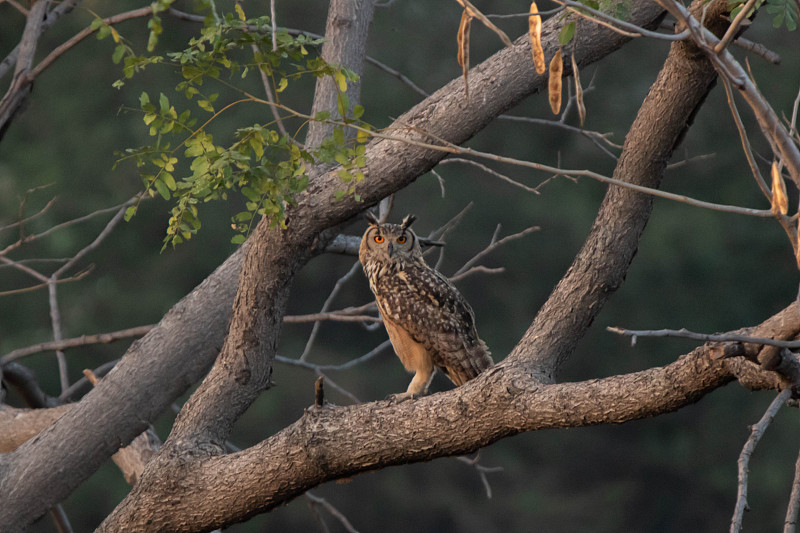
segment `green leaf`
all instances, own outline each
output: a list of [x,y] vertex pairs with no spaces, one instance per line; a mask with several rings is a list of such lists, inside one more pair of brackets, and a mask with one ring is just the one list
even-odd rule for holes
[[241,4],[237,3],[235,5],[235,10],[239,18],[239,20],[243,22],[246,21],[246,17],[242,7],[241,8]]
[[574,35],[576,26],[574,21],[568,23],[563,26],[559,35],[559,44],[562,46],[566,46],[572,39]]
[[158,178],[154,183],[155,187],[159,193],[165,200],[169,200],[170,196],[169,190],[165,183]]
[[125,212],[124,219],[126,222],[131,220],[132,217],[136,214],[138,207],[137,205],[132,205],[127,208]]
[[334,73],[334,77],[340,91],[343,93],[347,91],[347,83],[346,78],[343,72],[339,71]]
[[126,50],[126,46],[124,44],[120,44],[115,47],[114,53],[112,55],[112,62],[115,64],[119,64],[123,57]]
[[356,104],[358,105],[354,106],[352,114],[354,119],[360,119],[360,118],[364,113],[365,109],[364,108],[361,104]]
[[236,234],[238,235],[234,235],[231,239],[231,243],[236,244],[240,244],[244,243],[246,239],[244,235],[240,234]]
[[330,118],[330,111],[326,110],[324,110],[316,113],[314,117],[314,120],[319,121],[324,121]]
[[343,92],[339,92],[337,95],[337,108],[338,112],[341,117],[346,117],[349,106],[349,100],[347,95]]
[[278,86],[275,91],[279,93],[282,92],[287,88],[288,84],[288,79],[284,77],[280,79]]

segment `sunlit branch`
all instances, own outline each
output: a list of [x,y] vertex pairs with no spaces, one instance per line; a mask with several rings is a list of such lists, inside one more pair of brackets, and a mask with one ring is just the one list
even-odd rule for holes
[[738,61],[725,48],[716,54],[715,47],[720,42],[716,36],[700,24],[683,5],[673,0],[657,0],[659,4],[690,30],[694,42],[704,52],[721,75],[727,78],[738,89],[754,113],[764,135],[773,146],[776,157],[780,157],[796,185],[800,187],[800,150],[770,105],[763,96]]
[[740,25],[744,19],[753,8],[755,5],[757,0],[748,0],[740,9],[723,36],[719,41],[714,48],[714,52],[718,54],[724,49],[725,49],[734,37]]
[[734,40],[733,44],[738,46],[743,49],[753,53],[761,57],[775,65],[779,65],[781,61],[780,55],[770,50],[762,44],[751,41],[743,37],[739,37]]
[[[99,30],[99,26],[96,30],[89,26],[82,30],[65,42],[54,49],[31,70],[30,75],[34,78],[40,74],[62,55],[90,35]],[[135,18],[139,18],[147,16],[153,13],[152,5],[147,7],[129,11],[102,19],[104,25],[114,25]]]
[[[616,32],[629,37],[648,37],[670,41],[685,40],[690,34],[688,30],[683,31],[677,34],[667,34],[654,32],[619,19],[595,9],[584,4],[573,0],[553,0],[557,3],[572,8],[569,10],[596,22],[602,24],[601,20],[610,24],[603,24],[603,25]],[[594,17],[587,17],[587,13]]]

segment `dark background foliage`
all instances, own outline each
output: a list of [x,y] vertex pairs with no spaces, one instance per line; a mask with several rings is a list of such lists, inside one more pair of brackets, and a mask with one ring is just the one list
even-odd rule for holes
[[[360,531],[703,531],[725,529],[735,502],[737,456],[752,424],[761,416],[773,393],[751,393],[734,384],[675,414],[623,425],[530,433],[504,440],[481,452],[480,464],[505,468],[489,475],[493,498],[488,499],[476,471],[453,458],[389,469],[313,490],[338,507]],[[612,299],[559,378],[579,381],[667,364],[695,346],[687,341],[641,338],[636,346],[604,330],[611,325],[640,329],[681,328],[713,333],[756,324],[787,304],[797,293],[797,274],[790,247],[780,227],[771,221],[709,211],[659,199],[626,283]],[[32,232],[125,201],[141,188],[134,165],[113,168],[115,151],[149,142],[137,108],[140,91],[173,93],[175,77],[166,67],[153,68],[118,91],[110,86],[122,74],[111,61],[112,43],[88,38],[37,79],[30,104],[0,143],[0,226],[14,220],[26,189],[50,185],[28,196],[28,215],[56,196],[56,205],[28,228]],[[442,270],[449,275],[488,243],[498,223],[504,235],[537,225],[542,229],[491,254],[483,264],[507,268],[499,275],[477,274],[458,284],[475,309],[479,330],[498,361],[512,349],[584,240],[606,187],[587,180],[554,179],[542,187],[540,195],[527,194],[473,167],[454,163],[436,169],[446,184],[443,198],[437,178],[429,173],[397,195],[392,218],[417,213],[416,231],[425,234],[443,224],[473,201],[473,207],[449,238]],[[166,310],[202,280],[232,252],[230,219],[240,204],[213,203],[203,207],[204,228],[190,242],[159,254],[170,205],[158,199],[144,203],[138,215],[86,258],[95,268],[86,280],[60,285],[59,293],[66,337],[97,333],[157,322]],[[395,2],[376,10],[367,54],[399,70],[430,93],[457,75],[455,34],[461,12],[456,2]],[[667,172],[664,189],[711,201],[766,208],[746,165],[722,89],[714,89],[673,160],[687,162]],[[581,74],[584,84],[594,80],[586,99],[589,129],[610,133],[620,143],[669,49],[666,42],[638,39]],[[476,149],[567,168],[587,168],[610,175],[615,162],[583,137],[555,127],[498,120],[467,144]],[[797,447],[796,412],[782,411],[753,458],[748,531],[774,531],[782,525]],[[238,423],[232,441],[240,447],[250,446],[297,419],[313,399],[314,373],[278,364],[273,377],[276,383]],[[782,54],[778,67],[748,55],[755,79],[778,112],[790,115],[800,72],[796,34],[774,29],[767,17],[758,17],[746,35]],[[0,353],[51,339],[46,290],[0,298]],[[109,462],[64,503],[77,532],[94,528],[129,490],[118,470]],[[329,376],[364,402],[406,389],[408,378],[389,349],[365,365]],[[368,65],[362,80],[366,121],[383,127],[422,98],[389,74]],[[312,261],[295,282],[289,314],[317,312],[336,281],[356,259],[326,254]],[[361,355],[387,338],[382,328],[371,332],[358,325],[323,323],[310,360],[337,364]],[[316,511],[335,532],[342,527],[322,509],[309,509],[307,499],[302,498],[229,531],[317,530]],[[106,221],[97,219],[67,228],[17,253],[16,257],[66,257],[93,239]],[[318,2],[277,2],[278,24],[323,34],[327,5]],[[90,10],[107,17],[113,6],[87,0],[42,38],[41,49],[50,50],[92,21]],[[123,354],[125,342],[68,351],[71,377]],[[25,19],[6,3],[0,6],[0,55],[5,56],[17,41]],[[181,47],[199,26],[165,16],[159,52]],[[58,394],[58,376],[51,352],[26,358],[47,392]],[[503,46],[492,32],[474,24],[471,61],[475,65]],[[286,325],[279,353],[292,358],[302,353],[311,325]],[[338,306],[362,304],[371,297],[364,277],[358,272],[336,301]],[[229,112],[222,120],[233,128],[268,119],[265,108]],[[545,98],[536,95],[510,113],[553,120]],[[119,31],[143,51],[147,36],[142,19],[120,24]],[[549,177],[519,167],[493,166],[516,180],[533,186]],[[309,112],[313,85],[306,82],[285,96],[299,111]],[[514,13],[528,8],[518,2],[502,1],[478,6],[490,13]],[[30,282],[7,267],[0,267],[0,291]],[[770,152],[744,107],[742,112],[757,153]],[[497,21],[513,39],[526,31],[524,18]],[[155,426],[164,439],[174,414],[165,413]],[[244,6],[250,16],[268,14],[268,2]],[[329,399],[337,404],[350,401],[328,388]],[[118,11],[140,6],[130,1],[113,4]],[[436,378],[433,391],[450,387],[445,379]],[[53,530],[45,518],[33,530]],[[348,232],[359,235],[364,223],[358,222]],[[4,231],[3,246],[16,237]]]

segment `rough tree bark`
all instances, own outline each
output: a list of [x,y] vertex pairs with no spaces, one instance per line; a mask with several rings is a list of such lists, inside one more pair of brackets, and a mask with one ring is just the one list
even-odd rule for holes
[[[270,508],[326,480],[392,464],[465,453],[511,434],[533,429],[619,422],[677,409],[736,377],[736,363],[711,361],[701,348],[666,367],[591,382],[549,385],[559,362],[571,352],[575,341],[562,338],[582,335],[606,297],[623,280],[651,208],[639,195],[610,190],[586,246],[553,296],[562,306],[546,306],[511,357],[480,378],[455,391],[396,406],[380,403],[313,410],[292,426],[254,447],[237,454],[223,455],[222,443],[235,419],[269,383],[272,357],[292,276],[318,248],[317,235],[409,183],[440,160],[444,154],[395,141],[377,140],[368,146],[368,177],[360,193],[365,202],[329,202],[339,183],[334,172],[317,172],[296,208],[290,211],[287,231],[271,231],[259,224],[248,248],[229,334],[216,365],[182,412],[167,442],[128,498],[100,529],[202,530],[237,521]],[[12,530],[21,528],[71,491],[120,445],[137,435],[154,415],[191,383],[192,374],[178,367],[186,364],[184,348],[173,344],[174,353],[159,346],[173,331],[199,332],[185,325],[167,320],[131,349],[119,366],[86,397],[37,438],[0,459],[0,521]],[[458,78],[398,120],[391,132],[396,136],[426,142],[423,130],[457,144],[464,142],[496,116],[542,86],[544,81],[532,72],[527,37],[472,70],[470,81],[471,102],[483,102],[463,113],[463,82]],[[666,160],[710,85],[701,81],[697,87],[682,87],[681,100],[691,100],[675,110],[666,131],[642,131],[636,135],[664,135],[665,139],[651,140],[659,151],[652,165],[640,153],[646,146],[628,139],[623,156],[632,169],[647,173],[646,183],[658,183]],[[626,38],[590,23],[575,51],[579,65],[585,65],[620,47]],[[563,312],[571,308],[558,343],[535,339],[536,331]],[[659,22],[661,10],[646,0],[635,4],[633,22],[651,27]],[[201,286],[169,314],[197,313],[212,292]],[[617,255],[608,270],[586,265],[595,246]],[[76,444],[75,438],[89,422],[96,427],[98,416],[113,429],[93,433]],[[781,315],[786,335],[795,335],[800,327],[795,309]],[[544,51],[551,55],[558,31],[552,22],[545,25]],[[614,248],[599,222],[619,231],[627,244]],[[774,386],[774,378],[755,371],[754,386]],[[239,267],[229,261],[216,281],[232,277]],[[218,347],[223,335],[216,331],[203,339]],[[213,356],[198,353],[198,368],[208,364]],[[178,382],[162,393],[159,378]],[[649,113],[660,116],[655,95]],[[674,45],[669,58],[687,53]],[[682,63],[668,63],[664,68],[679,69]],[[143,353],[140,346],[149,343],[151,353]],[[57,473],[47,466],[57,462],[60,467]],[[143,362],[152,362],[157,368],[143,368]],[[133,390],[129,383],[146,384]],[[465,431],[463,420],[473,420]],[[631,173],[623,169],[617,177]]]
[[[325,32],[326,40],[322,48],[321,55],[328,63],[346,66],[361,76],[366,55],[366,42],[374,8],[375,0],[332,0],[329,9]],[[338,117],[338,93],[334,80],[329,77],[317,78],[314,101],[312,108],[312,116],[321,111],[330,111],[332,117]],[[310,122],[305,144],[309,147],[318,147],[324,139],[333,133],[333,125],[321,122]],[[346,94],[352,106],[360,101],[361,81],[356,82],[348,82]],[[353,130],[347,130],[348,135]]]

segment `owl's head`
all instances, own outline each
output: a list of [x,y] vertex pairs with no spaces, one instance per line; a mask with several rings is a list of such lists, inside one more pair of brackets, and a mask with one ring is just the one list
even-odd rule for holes
[[369,225],[363,236],[359,251],[359,257],[363,265],[370,261],[418,261],[422,259],[421,247],[419,239],[410,227],[416,217],[412,215],[406,216],[400,224],[392,224],[380,223],[374,215],[368,211],[366,215]]

